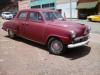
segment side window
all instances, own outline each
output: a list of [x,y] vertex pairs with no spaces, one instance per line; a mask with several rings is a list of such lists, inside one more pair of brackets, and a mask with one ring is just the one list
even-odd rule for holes
[[38,12],[31,12],[29,16],[29,20],[36,21],[42,21],[42,17],[40,13]]
[[18,15],[18,19],[25,20],[27,17],[28,12],[21,12],[19,16]]
[[49,21],[50,20],[56,19],[55,14],[56,13],[50,12],[45,12],[43,13],[45,17],[45,19]]

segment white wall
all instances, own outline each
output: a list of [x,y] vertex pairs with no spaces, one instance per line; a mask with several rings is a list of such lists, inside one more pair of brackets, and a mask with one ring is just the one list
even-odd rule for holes
[[30,0],[24,0],[22,1],[18,1],[18,10],[26,9],[30,9],[29,3],[30,5]]
[[[56,9],[62,9],[62,15],[63,17],[65,12],[66,18],[70,18],[70,3],[65,3],[67,4],[58,4],[56,5]],[[77,2],[72,2],[72,18],[77,18],[77,12],[76,5],[77,7]]]

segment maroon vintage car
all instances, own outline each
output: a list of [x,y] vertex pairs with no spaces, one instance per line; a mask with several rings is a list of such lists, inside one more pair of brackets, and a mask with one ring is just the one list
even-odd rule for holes
[[89,41],[89,37],[90,27],[83,24],[81,24],[69,21],[64,19],[57,11],[51,10],[38,9],[34,9],[30,10],[28,9],[26,10],[22,10],[17,14],[15,18],[11,20],[4,23],[2,29],[3,29],[8,32],[8,35],[12,38],[16,37],[14,36],[19,36],[33,41],[36,42],[41,43],[39,44],[47,45],[50,52],[54,54],[59,54],[64,53],[62,52],[68,48],[72,48],[86,45]]

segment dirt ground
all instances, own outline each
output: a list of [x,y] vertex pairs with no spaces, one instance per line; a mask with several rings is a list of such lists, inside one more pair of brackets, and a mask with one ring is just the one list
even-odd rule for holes
[[89,45],[88,45],[84,47],[77,48],[65,50],[67,51],[61,56],[54,55],[50,54],[49,53],[46,47],[44,46],[21,38],[11,39],[7,36],[7,32],[3,31],[0,27],[0,75],[100,75],[100,36],[99,34],[95,34],[91,33],[90,41]]

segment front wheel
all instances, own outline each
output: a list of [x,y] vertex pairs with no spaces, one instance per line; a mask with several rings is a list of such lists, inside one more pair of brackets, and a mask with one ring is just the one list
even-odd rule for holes
[[62,43],[63,42],[59,40],[54,38],[51,38],[48,43],[48,48],[50,52],[51,53],[57,55],[59,55],[63,53],[65,49],[65,45]]

